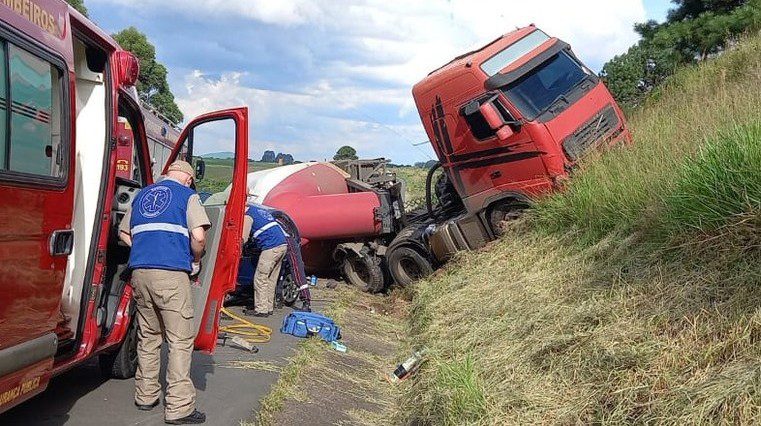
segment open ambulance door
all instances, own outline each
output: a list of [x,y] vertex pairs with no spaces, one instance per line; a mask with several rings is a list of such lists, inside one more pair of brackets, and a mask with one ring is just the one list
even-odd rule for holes
[[196,331],[195,348],[211,354],[216,346],[220,312],[225,294],[234,289],[238,265],[241,254],[242,228],[247,191],[248,151],[248,107],[242,107],[204,114],[191,121],[183,131],[164,168],[163,173],[167,172],[168,165],[178,158],[191,163],[197,172],[193,183],[204,201],[211,193],[224,191],[227,186],[231,185],[229,197],[225,197],[217,203],[205,203],[204,207],[212,225],[206,235],[206,253],[202,259],[201,274],[191,281],[194,300],[194,323]]

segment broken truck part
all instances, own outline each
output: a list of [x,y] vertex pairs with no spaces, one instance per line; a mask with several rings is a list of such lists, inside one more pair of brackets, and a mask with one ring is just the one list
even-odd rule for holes
[[[315,162],[295,164],[249,173],[247,178],[249,195],[249,201],[259,203],[284,212],[296,225],[301,237],[303,259],[307,274],[338,270],[354,285],[365,291],[373,293],[384,290],[390,283],[383,262],[387,246],[404,225],[403,186],[385,168],[387,160],[377,159],[340,163],[346,170],[333,163]],[[224,200],[227,196],[227,190],[210,196],[205,203],[216,200]]]

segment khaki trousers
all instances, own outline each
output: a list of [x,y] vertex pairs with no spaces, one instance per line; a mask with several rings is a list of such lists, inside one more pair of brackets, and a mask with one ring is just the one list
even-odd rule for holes
[[163,335],[168,344],[168,362],[166,373],[165,419],[175,420],[191,414],[195,408],[195,388],[190,377],[191,360],[195,334],[193,327],[193,302],[188,273],[180,271],[170,271],[150,269],[136,269],[132,275],[132,282],[137,309],[138,331],[138,368],[135,376],[136,386],[135,399],[136,403],[146,405],[155,402],[161,395],[161,387],[159,382],[160,356]]
[[254,297],[255,311],[258,313],[265,313],[273,311],[274,307],[274,299],[276,287],[282,264],[282,261],[287,250],[287,245],[284,244],[261,252],[255,272],[254,279]]

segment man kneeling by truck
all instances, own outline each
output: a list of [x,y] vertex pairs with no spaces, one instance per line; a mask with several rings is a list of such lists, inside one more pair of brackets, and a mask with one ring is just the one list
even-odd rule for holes
[[248,207],[244,219],[243,233],[244,243],[249,240],[261,251],[254,275],[254,308],[244,310],[244,314],[259,317],[266,317],[271,315],[274,309],[275,292],[282,265],[283,259],[288,249],[285,232],[269,211],[258,205],[252,205]]

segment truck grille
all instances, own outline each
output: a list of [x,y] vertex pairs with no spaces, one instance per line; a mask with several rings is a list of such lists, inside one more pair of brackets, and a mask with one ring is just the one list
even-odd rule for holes
[[609,105],[603,110],[594,116],[576,130],[562,142],[563,149],[571,161],[575,161],[584,155],[587,150],[594,146],[606,136],[618,128],[620,121],[614,110],[613,106]]

